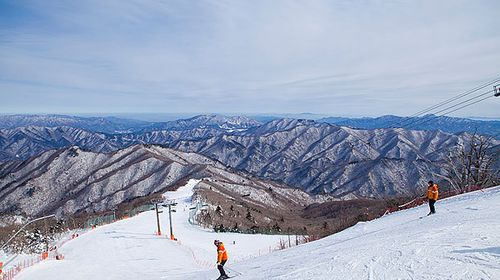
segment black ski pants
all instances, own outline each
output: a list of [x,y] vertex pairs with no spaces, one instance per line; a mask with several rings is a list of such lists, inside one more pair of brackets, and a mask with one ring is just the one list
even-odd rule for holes
[[217,267],[219,271],[221,276],[227,276],[227,274],[225,272],[223,267],[226,262],[226,260],[222,260],[220,264],[220,265],[217,266]]
[[432,214],[436,213],[435,211],[435,207],[434,205],[436,201],[437,200],[429,199],[430,214],[431,212]]

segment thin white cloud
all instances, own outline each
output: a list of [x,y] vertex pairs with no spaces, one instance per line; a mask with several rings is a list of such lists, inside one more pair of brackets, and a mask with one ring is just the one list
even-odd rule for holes
[[[496,14],[500,7],[499,1],[449,1],[95,1],[58,3],[49,1],[11,3],[9,8],[16,13],[4,18],[0,30],[0,96],[2,100],[0,111],[10,112],[57,111],[94,112],[98,111],[171,112],[213,111],[224,112],[313,112],[342,115],[410,114],[499,75],[500,43],[500,20]],[[459,115],[479,115],[498,117],[496,100],[461,111]]]

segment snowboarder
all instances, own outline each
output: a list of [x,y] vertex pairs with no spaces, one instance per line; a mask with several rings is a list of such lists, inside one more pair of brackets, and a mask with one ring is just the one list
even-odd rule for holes
[[214,240],[214,244],[217,248],[217,267],[220,273],[220,276],[217,280],[227,279],[230,278],[225,272],[223,267],[227,260],[228,260],[228,256],[225,248],[223,243],[222,242],[218,240]]
[[434,181],[429,181],[428,183],[427,196],[429,203],[430,211],[428,215],[434,214],[436,213],[434,205],[438,198],[438,185],[433,182]]

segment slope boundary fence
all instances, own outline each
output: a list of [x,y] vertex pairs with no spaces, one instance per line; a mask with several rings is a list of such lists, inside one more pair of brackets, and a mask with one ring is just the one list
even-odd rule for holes
[[[75,229],[69,238],[56,245],[52,246],[53,249],[42,253],[38,256],[23,260],[11,266],[4,271],[0,270],[0,280],[13,280],[20,272],[41,262],[47,260],[60,260],[64,258],[64,256],[58,253],[58,249],[68,242],[78,237],[78,229]],[[97,216],[86,220],[81,229],[86,230],[90,230],[103,225],[109,224],[135,216],[143,212],[151,210],[154,206],[151,204],[146,204],[124,212],[122,216],[118,217],[115,213]]]
[[[401,205],[392,207],[387,209],[384,214],[385,215],[402,210],[408,209],[422,205],[426,203],[428,198],[424,197],[418,197]],[[461,191],[451,191],[439,193],[439,200],[446,198],[455,196],[461,194],[476,191],[481,190],[484,188],[480,186],[470,186],[465,192]]]

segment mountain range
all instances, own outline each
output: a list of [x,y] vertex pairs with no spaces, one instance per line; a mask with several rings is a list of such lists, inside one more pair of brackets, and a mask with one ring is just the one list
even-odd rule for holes
[[85,117],[61,115],[5,115],[0,117],[0,129],[12,129],[31,126],[42,127],[60,127],[64,126],[83,129],[95,132],[111,133],[123,133],[137,131],[139,131],[153,124],[152,123],[138,120],[110,117]]
[[438,129],[450,133],[459,133],[463,132],[476,133],[483,135],[494,135],[498,136],[500,133],[500,121],[496,120],[490,120],[486,121],[463,118],[450,117],[446,116],[438,116],[431,114],[417,117],[403,117],[388,115],[375,118],[354,118],[332,117],[319,119],[318,122],[322,122],[344,126],[363,129],[394,128],[403,128],[413,130],[434,130]]
[[115,208],[120,204],[175,189],[190,179],[206,179],[206,189],[218,190],[219,196],[241,197],[241,193],[248,194],[243,203],[256,207],[274,209],[298,209],[315,202],[321,201],[299,190],[288,188],[269,181],[264,181],[226,167],[221,163],[198,154],[182,152],[162,147],[146,145],[135,145],[109,154],[84,151],[76,147],[48,151],[27,161],[0,165],[0,213],[18,213],[29,216],[39,216],[43,214],[56,213],[61,216],[84,212],[101,212]]
[[243,116],[234,116],[230,117],[218,115],[199,115],[191,118],[165,122],[150,122],[138,120],[113,117],[85,117],[61,115],[0,115],[0,129],[12,129],[31,126],[42,127],[61,127],[65,126],[74,128],[78,128],[94,132],[99,132],[109,134],[116,134],[145,132],[163,130],[183,130],[195,128],[208,128],[232,131],[233,130],[239,130],[261,125],[262,123],[256,120]]
[[[0,162],[4,162],[4,173],[24,161],[29,161],[46,151],[76,146],[83,150],[98,153],[112,153],[139,144],[155,144],[185,152],[194,152],[208,157],[236,170],[240,170],[261,178],[278,181],[286,185],[312,193],[328,193],[340,198],[380,198],[390,196],[412,196],[423,191],[423,186],[435,173],[443,174],[442,164],[450,150],[467,141],[470,136],[466,133],[452,134],[437,130],[411,130],[399,128],[369,129],[357,129],[304,119],[278,119],[262,124],[246,117],[203,116],[157,124],[156,128],[142,125],[137,132],[121,133],[107,133],[68,126],[55,126],[67,121],[49,118],[53,126],[24,126],[0,130]],[[492,139],[497,154],[499,140]],[[96,119],[76,120],[94,122]],[[11,127],[15,126],[15,122],[9,122]],[[24,120],[18,124],[28,122]]]
[[450,149],[467,140],[467,134],[451,134],[438,131],[415,131],[397,128],[369,130],[360,130],[307,120],[285,119],[275,120],[259,126],[250,126],[246,120],[231,120],[232,126],[218,125],[228,123],[228,119],[220,118],[214,119],[200,116],[189,120],[178,121],[170,129],[135,133],[109,134],[90,131],[72,127],[24,127],[0,130],[0,158],[4,161],[20,162],[38,155],[48,150],[76,146],[83,150],[101,153],[110,153],[138,144],[158,144],[181,151],[198,153],[218,161],[225,165],[259,177],[278,181],[292,187],[304,190],[310,193],[329,193],[341,198],[372,197],[376,198],[403,195],[416,195],[432,173],[442,173],[441,163]]
[[321,115],[307,114],[283,115],[273,115],[232,116],[212,115],[200,115],[189,118],[163,122],[154,122],[109,116],[105,117],[84,117],[61,115],[0,115],[0,129],[12,129],[29,126],[50,127],[66,126],[110,134],[145,132],[161,130],[182,130],[196,128],[211,128],[229,131],[242,130],[259,126],[270,121],[289,118],[314,120],[320,122],[362,129],[393,128],[401,128],[413,130],[434,130],[438,129],[448,133],[474,132],[484,135],[498,135],[500,131],[500,120],[481,120],[443,116],[428,115],[413,117],[404,117],[389,115],[373,118],[366,117],[360,118],[332,117],[325,117]]
[[261,177],[280,181],[288,185],[305,190],[311,193],[329,193],[342,198],[368,197],[382,197],[404,195],[414,195],[423,191],[422,188],[434,173],[443,174],[441,163],[452,148],[467,141],[468,134],[453,135],[439,131],[417,131],[398,129],[359,130],[306,120],[285,119],[274,121],[238,134],[223,135],[202,139],[174,141],[167,146],[180,150],[199,153],[218,160],[226,165]]

